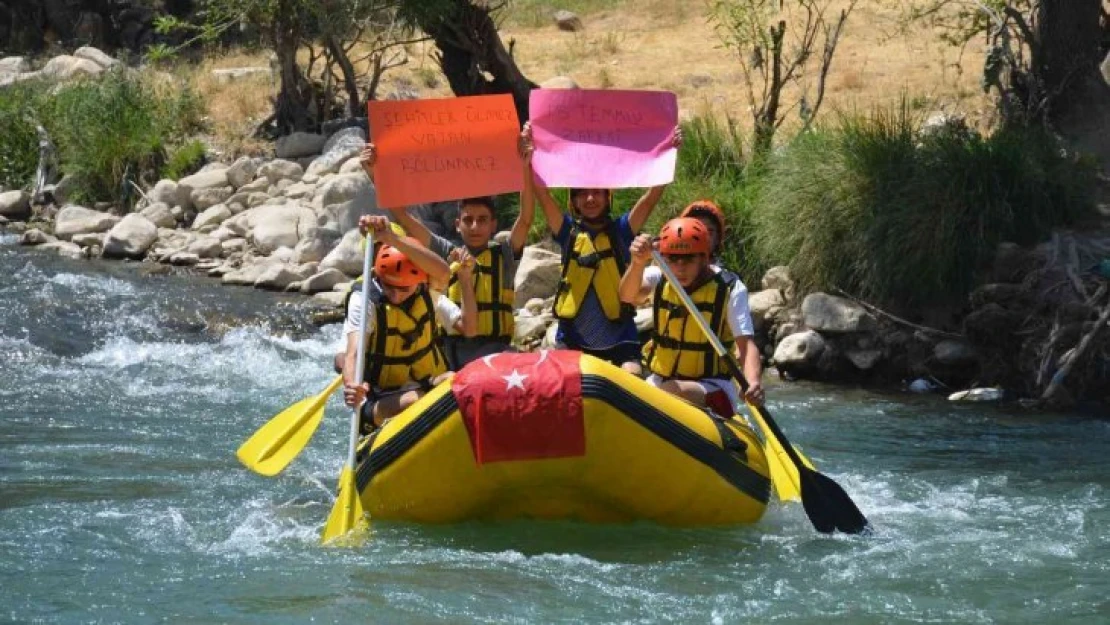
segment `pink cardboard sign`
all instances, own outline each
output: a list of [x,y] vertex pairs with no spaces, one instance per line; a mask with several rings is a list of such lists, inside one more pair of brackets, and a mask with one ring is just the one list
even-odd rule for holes
[[650,187],[673,182],[677,155],[672,143],[673,132],[677,124],[677,101],[674,93],[654,91],[574,90],[534,89],[530,95],[530,113],[535,150],[532,161],[537,176],[549,187],[604,188]]

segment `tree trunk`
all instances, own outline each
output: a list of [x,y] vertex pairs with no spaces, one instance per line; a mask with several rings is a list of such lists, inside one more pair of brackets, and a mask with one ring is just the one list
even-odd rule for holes
[[455,96],[507,93],[512,95],[521,123],[528,118],[528,94],[537,86],[522,73],[500,39],[496,26],[488,10],[467,0],[454,0],[454,10],[421,18],[420,28],[433,39],[440,52],[440,64]]
[[277,137],[297,131],[306,131],[312,129],[314,124],[309,108],[311,100],[311,91],[297,64],[296,54],[300,40],[296,13],[291,5],[291,0],[280,0],[273,25],[272,36],[274,50],[278,59],[280,78],[280,87],[274,105],[273,121]]
[[366,115],[365,111],[361,111],[362,100],[359,95],[356,72],[340,41],[338,41],[334,35],[330,34],[326,37],[326,43],[335,61],[339,66],[343,75],[344,88],[347,95],[347,115],[348,119]]
[[1046,121],[1080,149],[1098,155],[1102,160],[1106,173],[1110,172],[1110,89],[1099,73],[1103,42],[1101,0],[1056,0],[1042,2],[1037,12],[1034,37],[1038,63],[1033,69],[1044,90],[1047,100]]

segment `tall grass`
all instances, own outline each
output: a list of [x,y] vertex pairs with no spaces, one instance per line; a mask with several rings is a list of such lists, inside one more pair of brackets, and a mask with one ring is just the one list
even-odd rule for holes
[[36,114],[45,99],[45,90],[40,84],[23,82],[0,89],[0,185],[9,188],[28,188],[33,182],[38,160],[38,139],[35,128]]
[[836,124],[802,136],[767,162],[755,194],[756,247],[770,262],[790,264],[795,277],[805,289],[838,287],[899,309],[927,303],[958,303],[975,284],[976,275],[1002,240],[1030,244],[1045,237],[1053,227],[1074,223],[1092,206],[1093,169],[1061,157],[1051,138],[1036,131],[1002,132],[986,138],[960,131],[943,131],[927,136],[918,135],[916,121],[905,106],[864,116],[843,116]]
[[153,183],[162,172],[168,150],[199,129],[203,113],[203,103],[191,90],[168,87],[159,88],[139,77],[122,72],[110,72],[102,76],[56,86],[39,83],[22,83],[0,91],[0,173],[10,186],[25,186],[30,183],[38,161],[37,139],[33,125],[42,124],[57,147],[61,170],[79,180],[74,196],[78,201],[117,200],[126,195],[125,180]]

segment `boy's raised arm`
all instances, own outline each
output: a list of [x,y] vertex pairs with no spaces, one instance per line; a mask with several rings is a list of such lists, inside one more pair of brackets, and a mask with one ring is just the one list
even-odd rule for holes
[[526,122],[520,138],[520,150],[523,166],[523,186],[520,195],[520,209],[510,233],[510,244],[514,257],[520,257],[527,242],[529,233],[534,219],[535,207],[535,191],[531,165],[531,158],[534,148],[531,141],[530,128]]

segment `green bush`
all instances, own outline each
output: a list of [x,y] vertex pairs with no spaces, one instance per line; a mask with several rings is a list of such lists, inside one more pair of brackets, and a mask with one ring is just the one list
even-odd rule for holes
[[9,188],[27,188],[33,183],[38,161],[38,139],[35,128],[36,113],[41,107],[46,97],[46,88],[40,83],[22,82],[0,89],[0,185]]
[[190,140],[173,151],[162,170],[162,177],[177,180],[195,172],[204,164],[206,156],[206,147],[204,143],[198,140]]
[[974,285],[976,274],[992,256],[998,242],[1009,240],[1028,245],[1045,237],[1052,227],[1073,223],[1092,206],[1093,170],[1061,157],[1051,138],[1037,131],[1003,132],[985,138],[969,132],[943,131],[922,138],[916,131],[917,122],[904,107],[867,116],[842,116],[836,125],[803,135],[779,154],[770,158],[756,186],[754,220],[757,248],[770,262],[790,264],[795,278],[804,289],[840,288],[885,305],[902,309],[927,303],[958,303]]

